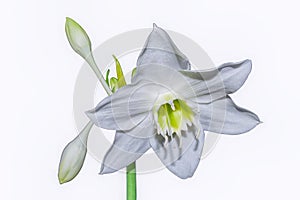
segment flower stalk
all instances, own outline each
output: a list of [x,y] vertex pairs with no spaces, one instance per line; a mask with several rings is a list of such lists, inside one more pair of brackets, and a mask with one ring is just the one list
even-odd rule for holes
[[94,59],[92,51],[92,47],[90,39],[88,35],[84,29],[74,20],[70,18],[67,17],[66,20],[65,27],[65,31],[69,42],[73,50],[83,58],[84,58],[96,75],[100,82],[103,87],[107,93],[109,95],[113,94],[112,93],[107,84]]
[[97,66],[97,65],[93,57],[92,52],[91,55],[89,57],[85,59],[94,72],[104,89],[109,96],[110,94],[111,96],[112,92],[107,84],[105,79],[104,78],[102,74]]
[[136,165],[134,161],[133,163],[128,166],[127,165],[126,172],[126,176],[127,192],[127,200],[136,200]]
[[[104,78],[95,61],[93,55],[91,42],[89,37],[85,30],[74,20],[68,17],[67,16],[65,26],[65,31],[69,42],[72,49],[84,59],[89,65],[95,74],[108,95],[112,95],[116,90],[126,85],[125,78],[120,64],[116,56],[113,55],[116,65],[117,77],[112,77],[109,82],[109,70],[106,75],[106,79]],[[84,162],[87,151],[86,147],[89,134],[91,129],[94,124],[93,121],[90,120],[85,127],[77,137],[66,146],[62,154],[60,163],[59,168],[59,172],[58,176],[61,184],[70,181],[77,176],[81,169]],[[127,167],[127,171],[126,175],[127,181],[127,200],[136,200],[136,174],[135,161]],[[85,140],[82,144],[82,137]],[[134,74],[132,72],[132,77]]]

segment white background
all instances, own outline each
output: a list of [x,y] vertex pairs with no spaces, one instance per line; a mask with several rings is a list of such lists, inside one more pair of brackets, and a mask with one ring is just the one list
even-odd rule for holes
[[1,74],[1,144],[0,199],[24,199],[37,200],[70,199],[74,200],[81,199],[95,200],[104,199],[114,200],[125,199],[125,175],[121,173],[101,176],[97,175],[100,165],[89,155],[81,172],[72,183],[59,185],[57,178],[57,169],[61,152],[64,147],[77,133],[73,119],[73,90],[76,77],[83,60],[71,50],[64,33],[65,16],[74,17],[87,31],[95,47],[112,36],[130,30],[140,28],[150,28],[153,22],[164,28],[179,32],[191,38],[203,47],[216,64],[250,58],[253,62],[253,70],[246,84],[234,96],[236,103],[257,113],[264,123],[248,133],[240,136],[222,136],[216,148],[210,156],[201,162],[193,178],[182,181],[166,170],[138,177],[138,200],[177,199],[200,199],[211,200],[228,199],[232,200],[243,199],[299,199],[300,160],[299,105],[299,52],[300,38],[299,20],[300,16],[297,1],[254,0],[244,1],[237,0],[175,1],[154,0],[150,1],[126,1],[122,0],[108,1],[60,1],[14,0],[1,2],[0,10],[1,30]]

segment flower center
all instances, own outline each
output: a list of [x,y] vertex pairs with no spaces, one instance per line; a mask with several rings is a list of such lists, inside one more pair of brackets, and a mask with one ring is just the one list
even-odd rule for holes
[[162,135],[165,139],[165,145],[169,141],[169,137],[171,140],[175,135],[179,137],[180,145],[181,148],[181,131],[187,131],[188,127],[186,126],[192,126],[195,117],[193,111],[187,103],[183,100],[177,98],[173,95],[169,93],[158,96],[160,97],[157,100],[153,109],[153,113],[157,129],[157,134]]

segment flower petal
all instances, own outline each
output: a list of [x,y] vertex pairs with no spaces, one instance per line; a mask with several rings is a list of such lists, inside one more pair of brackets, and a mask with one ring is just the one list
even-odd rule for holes
[[190,63],[185,55],[179,51],[175,44],[170,37],[167,32],[162,29],[158,27],[154,24],[153,30],[148,37],[148,38],[142,51],[139,56],[137,63],[137,66],[141,66],[147,64],[158,64],[176,69],[190,69]]
[[[199,103],[208,103],[220,98],[224,97],[228,94],[232,93],[236,91],[243,85],[252,69],[252,64],[250,60],[243,60],[245,61],[234,63],[226,63],[222,65],[216,69],[209,70],[191,71],[186,70],[180,72],[185,75],[193,88],[193,93],[186,93],[185,97],[193,100]],[[197,95],[193,97],[195,93]]]
[[[189,128],[189,130],[182,135],[182,146],[183,147],[179,148],[179,141],[175,138],[170,142],[164,146],[164,139],[159,135],[150,139],[151,146],[164,165],[173,173],[180,178],[184,179],[192,177],[199,163],[201,156],[204,143],[204,138],[205,138],[203,130],[195,130],[194,126]],[[195,138],[195,131],[201,131],[198,139]]]
[[[161,93],[171,93],[175,96],[180,99],[186,99],[182,97],[189,96],[196,96],[193,89],[192,85],[190,83],[190,78],[185,76],[176,69],[157,64],[147,64],[149,65],[144,65],[137,68],[137,70],[136,74],[133,78],[132,81],[133,83],[141,81],[148,81],[159,86],[164,89],[158,90]],[[152,91],[148,90],[148,92],[154,92],[156,91]]]
[[[113,144],[106,154],[104,158],[102,166],[100,172],[102,174],[112,173],[121,169],[127,166],[135,161],[147,151],[150,147],[149,138],[139,138],[132,136],[138,134],[135,132],[139,132],[142,130],[135,128],[130,131],[123,132],[119,131],[116,132],[115,139]],[[150,126],[147,128],[143,129],[145,135],[154,135],[154,126]]]
[[252,112],[245,109],[237,106],[228,95],[227,97],[215,101],[209,104],[199,104],[200,114],[200,122],[202,125],[204,130],[210,131],[223,134],[231,134],[229,135],[241,134],[249,131],[258,125],[260,121],[257,115]]
[[245,60],[240,62],[234,63],[226,63],[220,66],[218,69],[223,80],[225,87],[226,93],[228,94],[233,93],[242,87],[245,82],[247,79],[252,69],[252,61],[248,59]]
[[[153,119],[153,115],[152,112],[148,112],[147,117],[140,123],[132,129],[128,131],[122,131],[122,132],[131,136],[138,139],[146,139],[154,136],[155,132],[154,131],[154,127],[156,126]],[[145,131],[146,130],[148,131]]]
[[198,165],[200,161],[204,144],[205,139],[205,135],[203,131],[199,137],[197,141],[196,139],[193,143],[179,159],[167,167],[170,171],[179,177],[179,178],[184,179],[192,177],[197,168]]
[[88,149],[86,149],[88,136],[93,124],[92,122],[89,122],[84,128],[79,135],[66,146],[63,151],[59,165],[59,170],[58,174],[59,182],[62,184],[72,180],[74,178],[75,178],[81,169],[84,162],[87,150]]
[[119,89],[113,94],[109,96],[104,99],[97,105],[95,109],[86,112],[87,116],[98,126],[106,129],[115,130],[129,130],[137,125],[148,116],[148,113],[152,108],[157,97],[157,86],[146,82],[139,82],[139,83],[127,85]]

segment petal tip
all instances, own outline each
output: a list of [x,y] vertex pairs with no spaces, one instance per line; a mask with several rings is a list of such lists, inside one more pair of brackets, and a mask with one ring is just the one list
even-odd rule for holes
[[252,67],[252,61],[249,59],[247,59],[243,61],[243,63],[245,66],[245,67],[249,68],[249,71],[251,71]]
[[101,170],[98,174],[99,175],[104,175],[104,172],[103,174]]
[[61,184],[61,185],[67,182],[59,178],[59,184]]
[[66,23],[71,22],[75,21],[72,19],[73,18],[68,17],[66,17]]
[[174,174],[179,178],[185,180],[193,177],[195,171],[191,172],[193,173],[181,174]]
[[263,121],[261,121],[257,114],[253,113],[256,120],[256,124],[257,123],[256,125],[258,125],[263,123]]
[[157,24],[155,23],[153,23],[153,29],[158,28]]
[[257,125],[265,123],[264,122],[259,120],[257,124]]
[[255,123],[254,121],[253,124],[251,128],[248,128],[250,129],[242,133],[246,133],[257,127],[259,125],[263,123],[258,116],[254,113],[252,113],[254,116]]
[[98,174],[100,175],[109,174],[114,172],[118,170],[114,170],[114,169],[104,165],[103,163],[100,170],[100,172]]
[[245,59],[244,62],[247,63],[252,64],[252,60],[250,59]]
[[254,123],[252,127],[248,130],[243,133],[245,133],[250,131],[255,128],[259,125],[263,123],[255,113],[253,113],[255,118],[256,123]]
[[178,175],[179,179],[180,178],[184,180],[191,178],[192,178],[193,175],[188,175],[186,176],[179,177]]
[[100,170],[98,174],[99,175],[104,175],[103,169],[104,171],[104,166],[102,165]]
[[59,172],[58,176],[58,180],[60,185],[64,184],[73,180],[75,177],[71,178],[67,179],[69,178],[63,177]]

